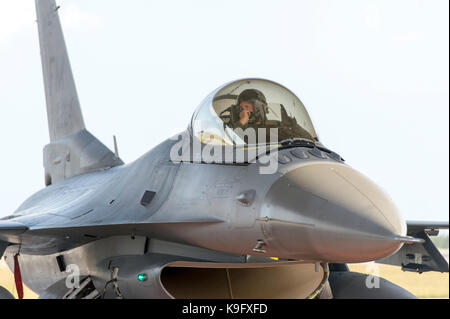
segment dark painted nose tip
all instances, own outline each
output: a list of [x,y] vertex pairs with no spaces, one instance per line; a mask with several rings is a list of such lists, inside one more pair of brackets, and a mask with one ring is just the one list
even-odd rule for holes
[[271,252],[297,259],[329,261],[330,262],[359,262],[375,260],[391,255],[401,247],[402,243],[398,238],[406,235],[406,225],[397,208],[387,194],[365,176],[345,164],[329,163],[310,163],[290,171],[273,184],[266,196],[261,215],[267,221],[263,223],[266,236],[266,241]]

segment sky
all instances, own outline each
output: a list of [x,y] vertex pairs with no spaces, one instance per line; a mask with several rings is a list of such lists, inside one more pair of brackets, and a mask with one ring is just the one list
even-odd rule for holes
[[[305,104],[323,144],[341,155],[347,163],[373,180],[389,194],[407,220],[449,220],[449,0],[399,0],[391,1],[347,0],[213,1],[209,0],[171,1],[130,0],[126,1],[58,0],[59,11],[87,129],[113,150],[113,135],[117,136],[120,156],[128,164],[167,138],[185,129],[197,105],[214,89],[232,80],[249,77],[265,78],[278,82],[293,91]],[[34,3],[30,0],[0,0],[0,216],[9,215],[29,196],[45,186],[41,150],[49,141]]]

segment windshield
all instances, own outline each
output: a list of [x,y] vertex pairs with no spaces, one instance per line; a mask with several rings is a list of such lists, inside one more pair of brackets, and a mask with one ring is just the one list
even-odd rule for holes
[[250,145],[278,143],[285,140],[299,138],[314,141],[319,141],[307,111],[301,101],[290,91],[284,87],[274,82],[260,79],[245,79],[230,83],[214,91],[203,101],[194,114],[191,125],[193,135],[200,139],[203,144],[234,145]]

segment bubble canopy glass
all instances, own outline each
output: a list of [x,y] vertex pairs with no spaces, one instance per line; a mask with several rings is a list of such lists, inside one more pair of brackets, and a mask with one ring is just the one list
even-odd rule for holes
[[310,118],[303,104],[290,90],[272,81],[261,79],[244,79],[229,83],[215,90],[202,102],[193,115],[190,128],[193,135],[205,144],[226,145],[243,145],[270,144],[292,139],[304,139],[312,141],[318,141],[317,135]]

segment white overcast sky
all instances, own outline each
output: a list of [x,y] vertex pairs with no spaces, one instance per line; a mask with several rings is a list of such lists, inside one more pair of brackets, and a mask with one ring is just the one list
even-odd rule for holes
[[[194,109],[208,93],[225,82],[244,77],[268,78],[286,86],[299,96],[309,112],[322,142],[345,158],[348,164],[365,174],[388,192],[407,219],[449,220],[449,0],[327,1],[322,0],[308,1],[228,1],[59,0],[61,18],[87,128],[112,149],[112,135],[117,134],[121,158],[130,162],[175,133],[186,128]],[[30,195],[44,186],[42,148],[49,141],[34,6],[33,0],[0,0],[0,197],[1,201],[0,216],[10,214]]]

